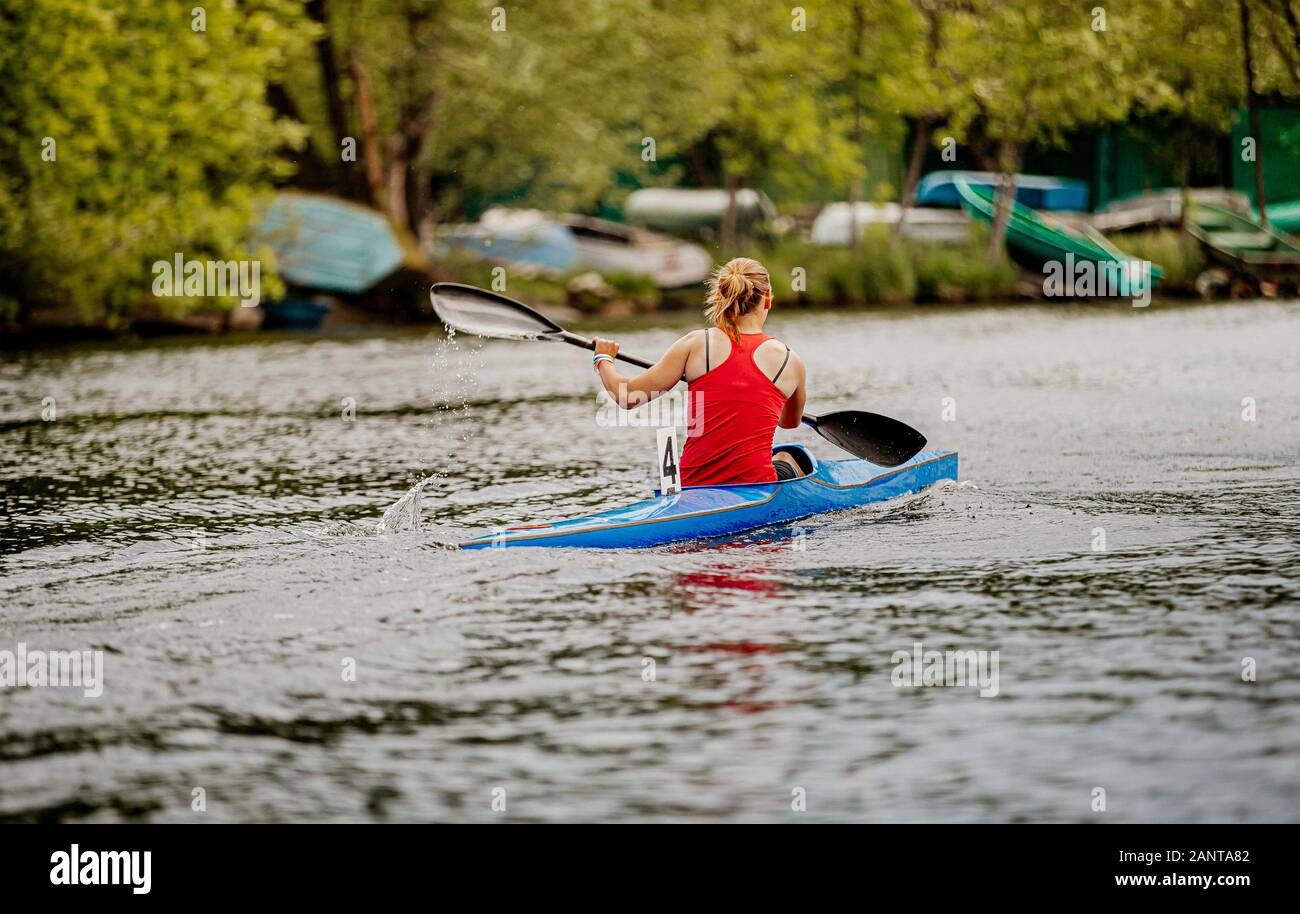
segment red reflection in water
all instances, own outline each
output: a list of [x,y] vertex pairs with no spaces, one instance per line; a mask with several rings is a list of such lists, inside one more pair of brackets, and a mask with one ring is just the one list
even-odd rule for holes
[[[669,597],[689,613],[708,608],[736,606],[738,595],[747,609],[755,609],[755,603],[764,604],[763,610],[776,614],[781,604],[776,601],[788,591],[786,584],[771,577],[773,560],[750,557],[744,562],[722,562],[708,569],[675,575],[668,588]],[[765,642],[743,640],[669,645],[670,649],[681,653],[702,654],[758,655],[779,654],[785,649],[784,633],[768,631]],[[746,714],[758,713],[790,704],[789,700],[767,701],[746,697],[723,702],[718,706]],[[739,669],[757,683],[746,691],[749,697],[763,692],[764,663],[743,664]],[[727,544],[703,548],[720,549]]]
[[[691,611],[732,601],[731,593],[738,592],[757,595],[764,599],[776,597],[785,591],[785,583],[772,579],[771,573],[774,562],[771,556],[765,556],[761,553],[747,555],[742,562],[720,562],[708,569],[675,575],[668,588],[669,595],[682,601],[684,610]],[[689,550],[695,555],[728,548],[735,544],[724,542],[700,545]]]

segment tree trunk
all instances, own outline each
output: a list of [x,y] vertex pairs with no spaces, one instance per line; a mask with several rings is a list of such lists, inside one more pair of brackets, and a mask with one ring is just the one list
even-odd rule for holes
[[[924,161],[925,150],[929,143],[932,130],[942,119],[936,114],[926,113],[919,119],[906,175],[899,219],[894,230],[895,239],[902,237],[909,211],[915,205],[916,191]],[[938,56],[942,42],[940,8],[924,2],[918,8],[925,17],[927,24],[927,65],[934,70],[939,67]]]
[[395,135],[389,139],[389,153],[387,158],[385,211],[393,222],[399,225],[411,226],[407,204],[407,183],[409,163],[405,146],[400,135]]
[[429,216],[430,184],[427,166],[422,166],[414,161],[408,171],[408,179],[406,187],[407,195],[407,205],[411,229],[418,235],[421,227],[425,220]]
[[368,72],[356,52],[349,55],[349,65],[355,83],[357,108],[361,131],[362,156],[370,204],[381,209],[385,209],[385,191],[383,150]]
[[[850,40],[850,59],[855,70],[861,58],[863,39],[865,31],[865,13],[860,4],[855,2],[852,8],[852,20],[853,24]],[[851,102],[853,114],[851,136],[855,158],[860,158],[862,153],[861,102],[859,80],[855,72],[852,78]],[[859,234],[856,205],[861,198],[860,180],[855,177],[850,184],[848,195],[849,211],[849,245],[851,250],[856,251],[859,244]]]
[[334,140],[334,153],[336,157],[330,162],[338,190],[347,197],[358,198],[362,195],[362,185],[360,177],[350,163],[341,163],[342,145],[349,136],[347,112],[341,89],[341,75],[329,27],[327,7],[327,0],[308,0],[304,10],[310,19],[322,26],[322,35],[314,44],[321,71],[321,85],[325,97],[327,114]]
[[928,115],[922,117],[918,123],[912,146],[901,202],[899,218],[894,229],[894,238],[902,237],[910,208],[914,205],[926,148],[928,146],[933,119]]
[[1019,144],[1003,141],[1000,145],[998,158],[1001,175],[999,186],[995,195],[995,205],[994,218],[988,246],[988,258],[991,263],[996,262],[1005,251],[1005,240],[1016,192],[1016,182],[1020,165],[1021,151]]
[[[855,178],[850,181],[847,194],[849,211],[848,220],[849,246],[851,250],[856,251],[859,243],[859,237],[861,233],[858,227],[857,212],[856,207],[861,197],[859,180]],[[855,136],[855,145],[860,151],[861,147]],[[858,133],[855,127],[854,134]]]
[[1244,58],[1244,68],[1251,135],[1255,143],[1255,173],[1256,203],[1261,225],[1268,226],[1263,163],[1262,158],[1262,139],[1259,120],[1258,99],[1255,88],[1254,73],[1251,49],[1249,12],[1245,0],[1239,0],[1239,5]]
[[[282,152],[283,158],[296,163],[297,170],[290,183],[299,188],[321,191],[337,190],[338,172],[323,160],[308,138],[301,149],[285,148]],[[306,122],[289,93],[279,83],[267,83],[267,102],[276,113],[288,119],[301,123]]]
[[1179,153],[1180,159],[1180,200],[1178,218],[1178,228],[1180,232],[1184,229],[1186,223],[1188,210],[1191,199],[1189,184],[1190,170],[1190,151],[1192,147],[1192,139],[1189,135],[1189,125],[1185,122],[1182,129],[1182,140]]
[[[401,182],[398,186],[390,175],[390,193],[400,196],[400,210],[403,215],[402,222],[418,234],[420,221],[425,213],[424,201],[429,195],[423,179],[428,165],[421,165],[434,128],[435,115],[439,95],[431,90],[417,108],[404,112],[400,135],[393,142],[399,151],[394,157],[394,169],[397,159],[401,159]],[[396,202],[392,211],[395,218],[399,208]]]
[[737,234],[738,213],[737,208],[737,192],[739,185],[737,178],[733,174],[728,174],[725,180],[725,186],[728,196],[726,209],[722,221],[720,242],[721,250],[724,256],[729,257],[734,256]]

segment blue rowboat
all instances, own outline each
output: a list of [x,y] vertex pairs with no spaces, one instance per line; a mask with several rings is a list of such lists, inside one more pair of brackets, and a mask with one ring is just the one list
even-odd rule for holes
[[546,547],[641,548],[688,540],[729,535],[769,525],[785,523],[818,514],[861,506],[920,491],[941,480],[957,480],[958,454],[952,451],[924,451],[899,466],[887,468],[859,459],[819,461],[802,445],[779,445],[773,451],[791,451],[809,473],[798,478],[771,483],[689,487],[674,495],[662,495],[628,506],[584,517],[508,527],[462,543],[461,548]]
[[368,290],[402,266],[405,258],[401,241],[386,217],[377,211],[352,203],[317,195],[286,192],[279,194],[254,231],[255,243],[269,245],[275,252],[278,272],[285,281],[303,289],[358,294]]
[[[1034,210],[1088,212],[1089,190],[1087,182],[1052,177],[1022,174],[1016,177],[1016,201]],[[940,170],[928,174],[922,178],[917,187],[916,202],[918,206],[957,208],[962,207],[962,196],[957,186],[959,182],[993,193],[999,185],[1000,176],[995,173],[953,170]]]
[[545,273],[560,275],[572,270],[577,263],[578,249],[575,237],[568,227],[548,221],[543,213],[533,210],[514,210],[495,208],[485,213],[478,223],[454,226],[446,230],[442,241],[449,249],[467,252],[477,257],[512,265],[527,265]]

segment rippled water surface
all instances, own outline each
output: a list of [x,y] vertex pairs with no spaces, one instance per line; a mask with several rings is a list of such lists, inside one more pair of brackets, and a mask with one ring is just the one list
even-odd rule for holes
[[[264,339],[8,355],[0,363],[0,648],[104,650],[105,690],[97,700],[74,689],[0,688],[0,820],[379,820],[1297,821],[1300,817],[1300,356],[1294,303],[1131,309],[1019,308],[776,316],[769,328],[800,350],[812,368],[812,409],[864,408],[900,417],[961,454],[961,482],[906,501],[816,519],[801,540],[786,529],[650,551],[515,550],[458,552],[446,546],[499,523],[584,513],[642,498],[649,489],[654,431],[599,426],[589,358],[556,344],[445,342],[440,331],[354,339]],[[999,651],[998,696],[967,687],[896,688],[893,652],[924,649]],[[373,532],[386,510],[430,475],[419,497],[423,526]],[[654,355],[683,328],[606,328],[632,353]],[[781,432],[826,457],[841,456],[814,436]],[[206,791],[207,812],[190,809],[194,788]]]

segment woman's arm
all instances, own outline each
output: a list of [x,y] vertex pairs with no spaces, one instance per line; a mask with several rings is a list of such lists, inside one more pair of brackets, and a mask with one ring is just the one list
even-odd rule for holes
[[[597,371],[605,389],[623,409],[633,409],[658,397],[673,388],[683,377],[695,337],[700,331],[696,331],[677,340],[657,363],[634,378],[628,378],[619,373],[612,360],[601,360],[597,365]],[[594,340],[596,355],[617,356],[619,344],[610,340],[598,338]]]
[[795,390],[787,399],[782,411],[779,421],[780,427],[788,429],[798,428],[801,423],[807,394],[806,385],[806,374],[805,367],[800,358],[792,352],[791,357],[792,366],[795,370],[798,384]]

